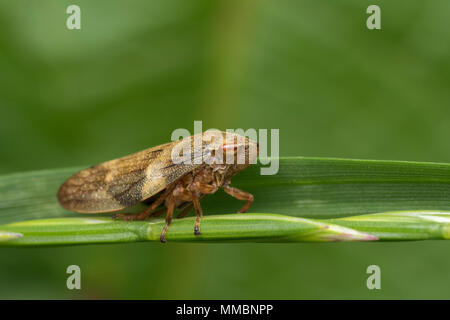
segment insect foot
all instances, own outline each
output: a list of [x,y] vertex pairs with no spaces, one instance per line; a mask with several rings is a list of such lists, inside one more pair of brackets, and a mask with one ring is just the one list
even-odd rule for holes
[[195,226],[194,229],[194,235],[198,236],[202,234],[201,233],[199,229],[199,226]]

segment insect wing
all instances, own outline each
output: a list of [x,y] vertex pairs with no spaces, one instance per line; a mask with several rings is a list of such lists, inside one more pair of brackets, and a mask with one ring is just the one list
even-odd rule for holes
[[[190,162],[174,164],[172,160],[172,148],[181,143],[189,143],[186,141],[177,141],[141,151],[137,153],[103,163],[81,171],[69,178],[60,188],[58,192],[58,200],[63,207],[69,210],[84,213],[96,213],[116,211],[133,205],[146,199],[159,192],[178,179],[199,167],[201,163]],[[192,158],[201,157],[201,150],[192,149]]]

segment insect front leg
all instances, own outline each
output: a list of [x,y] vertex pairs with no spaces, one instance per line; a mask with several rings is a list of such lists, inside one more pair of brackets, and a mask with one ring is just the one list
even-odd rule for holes
[[226,185],[221,186],[225,192],[239,200],[243,200],[248,202],[237,212],[242,213],[244,213],[248,211],[252,204],[254,200],[254,196],[251,194],[242,190]]

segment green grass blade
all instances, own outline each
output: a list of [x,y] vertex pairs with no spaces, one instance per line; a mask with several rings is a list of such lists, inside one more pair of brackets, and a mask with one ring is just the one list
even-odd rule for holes
[[[193,230],[194,218],[186,218],[173,221],[166,238],[170,242],[178,241],[223,242],[291,242],[364,241],[378,240],[376,237],[345,227],[313,220],[273,214],[226,214],[206,217],[202,219],[200,236],[195,236]],[[0,233],[22,234],[22,237],[0,242],[4,246],[29,246],[64,245],[145,241],[160,241],[160,235],[165,222],[161,219],[154,219],[150,221],[135,221],[131,222],[115,221],[109,218],[57,218],[51,219],[33,220],[8,224],[0,226]]]
[[[202,219],[200,236],[195,236],[193,232],[194,218],[191,217],[173,221],[166,237],[169,242],[281,242],[323,242],[346,241],[378,241],[433,240],[450,238],[450,212],[422,211],[409,211],[405,212],[378,213],[335,219],[307,219],[275,214],[232,214],[209,216]],[[158,242],[164,223],[163,219],[153,219],[149,221],[135,221],[131,222],[115,221],[109,218],[57,218],[51,219],[33,220],[8,224],[0,226],[0,246],[33,246],[66,245],[131,242],[140,241]],[[10,235],[3,239],[1,235]]]
[[[251,210],[260,214],[230,214],[243,204],[221,192],[206,198],[202,203],[206,215],[202,221],[202,237],[193,236],[193,217],[174,221],[167,236],[168,241],[246,241],[269,242],[297,242],[340,241],[449,239],[448,225],[450,205],[450,164],[317,158],[281,158],[280,163],[280,172],[273,176],[260,176],[258,165],[241,172],[233,181],[233,185],[253,193],[256,200]],[[8,246],[25,245],[59,245],[145,241],[158,241],[164,221],[160,220],[133,222],[113,221],[108,214],[100,216],[88,216],[66,211],[57,202],[56,193],[60,183],[81,168],[70,168],[11,174],[0,177],[0,244]],[[284,215],[273,215],[273,211]]]
[[[260,176],[259,167],[255,165],[238,174],[232,181],[233,185],[254,194],[255,200],[251,211],[271,213],[276,212],[292,216],[316,218],[335,218],[369,213],[408,210],[450,210],[450,165],[446,164],[390,161],[357,160],[295,157],[297,158],[281,158],[279,174],[272,176]],[[67,211],[61,208],[56,199],[56,192],[61,183],[80,168],[46,170],[6,175],[0,177],[0,224],[18,221],[57,217],[75,217],[79,215]],[[205,197],[202,203],[205,214],[219,214],[225,212],[235,212],[243,204],[220,191],[213,195]]]

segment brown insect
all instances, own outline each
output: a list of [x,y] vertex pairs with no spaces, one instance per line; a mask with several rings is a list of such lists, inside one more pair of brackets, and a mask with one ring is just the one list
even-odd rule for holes
[[211,130],[182,140],[158,146],[130,155],[103,163],[81,171],[75,174],[62,184],[57,195],[60,205],[69,210],[82,213],[100,213],[117,211],[142,202],[149,203],[148,208],[138,214],[115,214],[113,218],[125,220],[143,220],[150,216],[157,217],[167,211],[165,222],[160,238],[161,242],[166,242],[165,237],[175,209],[183,209],[176,217],[181,219],[194,207],[196,214],[194,234],[200,235],[200,221],[202,211],[199,200],[205,195],[215,193],[220,186],[228,194],[247,203],[238,212],[247,212],[255,198],[249,193],[229,186],[231,177],[255,162],[260,148],[257,143],[237,134]]

